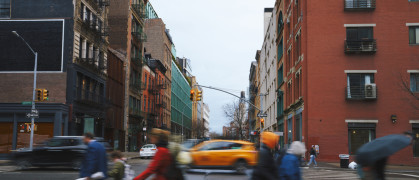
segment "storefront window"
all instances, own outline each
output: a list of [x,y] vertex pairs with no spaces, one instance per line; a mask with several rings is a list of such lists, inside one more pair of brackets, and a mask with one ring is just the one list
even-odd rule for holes
[[349,138],[349,152],[351,155],[355,154],[358,149],[364,144],[369,142],[375,139],[375,124],[359,123],[352,123],[354,124],[349,124],[348,134]]

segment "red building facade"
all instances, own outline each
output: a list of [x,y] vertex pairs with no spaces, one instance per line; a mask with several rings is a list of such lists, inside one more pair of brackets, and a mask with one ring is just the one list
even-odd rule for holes
[[[390,134],[402,133],[406,131],[412,131],[419,137],[418,85],[419,61],[419,10],[419,2],[401,1],[349,0],[328,0],[320,1],[298,0],[278,0],[276,6],[284,3],[277,14],[278,18],[282,15],[283,28],[278,28],[278,52],[283,51],[282,63],[283,71],[282,82],[278,82],[278,89],[284,89],[283,96],[284,104],[282,117],[278,116],[278,121],[282,121],[285,143],[297,140],[305,142],[307,147],[318,144],[320,148],[319,161],[339,161],[338,154],[350,154],[352,160],[357,149],[363,144],[380,137]],[[415,165],[419,164],[419,146],[417,142],[390,157],[389,164]]]

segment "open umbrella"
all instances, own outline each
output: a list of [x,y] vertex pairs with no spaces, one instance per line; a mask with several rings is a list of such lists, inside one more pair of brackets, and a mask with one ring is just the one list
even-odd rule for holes
[[374,140],[361,146],[357,151],[356,154],[356,159],[357,163],[366,166],[374,164],[374,162],[387,157],[404,148],[408,146],[411,142],[411,138],[404,135],[394,134],[392,135],[388,135]]

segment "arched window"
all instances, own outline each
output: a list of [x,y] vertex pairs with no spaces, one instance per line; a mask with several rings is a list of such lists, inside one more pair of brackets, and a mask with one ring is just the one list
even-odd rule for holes
[[284,22],[283,23],[283,18],[282,11],[280,11],[278,21],[278,31],[277,31],[279,35],[281,31],[282,31]]

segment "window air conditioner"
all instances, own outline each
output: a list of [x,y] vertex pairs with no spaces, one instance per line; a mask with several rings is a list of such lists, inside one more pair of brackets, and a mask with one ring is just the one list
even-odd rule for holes
[[368,99],[376,99],[376,84],[365,84],[365,98]]

